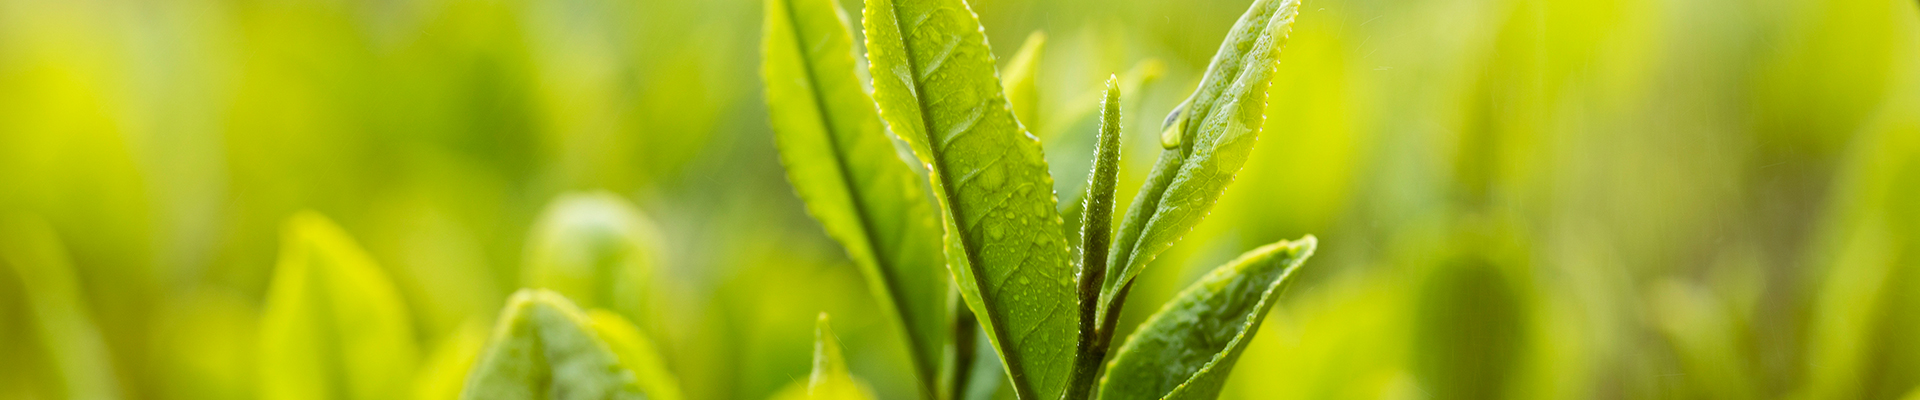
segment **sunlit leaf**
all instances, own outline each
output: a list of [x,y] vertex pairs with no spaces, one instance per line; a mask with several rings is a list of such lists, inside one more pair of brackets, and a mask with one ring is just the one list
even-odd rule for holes
[[1047,36],[1043,31],[1034,31],[1028,36],[1019,49],[1002,70],[1003,88],[1010,107],[1016,118],[1026,126],[1038,128],[1046,126],[1040,115],[1040,96],[1036,85],[1041,54],[1045,47]]
[[670,373],[656,348],[643,332],[617,314],[603,310],[590,310],[588,315],[594,330],[618,357],[622,365],[635,373],[639,385],[651,400],[679,400],[683,398],[678,382]]
[[1251,340],[1293,271],[1312,255],[1317,243],[1313,235],[1294,241],[1283,241],[1258,248],[1214,270],[1183,291],[1152,316],[1118,349],[1101,382],[1100,398],[1104,400],[1148,399],[1189,399],[1210,400],[1216,398],[1232,367]]
[[964,298],[1006,365],[1016,392],[1024,399],[1054,399],[1062,394],[1071,367],[1077,316],[1072,285],[1072,261],[1061,228],[1052,182],[1040,144],[1013,115],[1005,98],[986,39],[975,15],[962,0],[876,0],[867,2],[863,22],[876,102],[887,125],[907,142],[928,170],[937,202],[941,208],[948,265]]
[[461,398],[469,400],[482,399],[646,399],[635,374],[623,365],[619,357],[594,331],[591,320],[571,302],[556,292],[538,289],[525,289],[513,294],[495,327],[488,345],[469,374]]
[[648,308],[646,300],[656,292],[648,286],[658,264],[661,250],[659,233],[647,217],[623,198],[609,192],[597,191],[564,194],[555,199],[542,214],[530,236],[522,272],[524,286],[554,290],[588,308],[608,308],[639,319]]
[[867,400],[872,398],[868,390],[849,373],[842,352],[841,344],[829,324],[827,315],[823,313],[818,317],[812,367],[807,386],[807,397],[814,400]]
[[1234,26],[1221,45],[1198,88],[1168,119],[1161,144],[1166,147],[1131,205],[1116,235],[1109,260],[1112,266],[1102,289],[1103,316],[1125,299],[1115,296],[1155,257],[1201,221],[1246,161],[1264,121],[1268,87],[1281,49],[1297,11],[1298,0],[1257,0]]
[[440,341],[423,360],[413,387],[413,398],[417,400],[457,400],[463,388],[466,376],[486,343],[487,326],[476,322],[470,322],[462,325],[445,338]]
[[861,85],[848,24],[840,7],[832,0],[766,0],[762,69],[776,141],[789,179],[810,212],[863,272],[877,300],[903,324],[922,389],[931,393],[946,341],[948,284],[939,239],[940,232],[922,180],[899,156],[887,135],[872,100]]
[[44,347],[54,374],[59,380],[57,385],[70,399],[116,399],[122,396],[119,380],[114,375],[109,350],[92,318],[71,262],[64,247],[51,227],[41,220],[31,217],[9,217],[0,223],[0,262],[9,266],[12,273],[18,277],[19,287],[31,316],[30,325]]
[[1085,193],[1081,229],[1081,269],[1078,275],[1079,317],[1079,352],[1066,399],[1086,399],[1103,362],[1109,337],[1104,337],[1099,332],[1097,311],[1100,286],[1107,271],[1107,249],[1110,244],[1113,202],[1120,165],[1121,120],[1119,78],[1114,76],[1107,81],[1105,98],[1102,102],[1102,119],[1097,137],[1094,161]]
[[280,257],[268,290],[260,327],[260,395],[268,400],[324,399],[382,400],[406,397],[419,357],[412,324],[403,301],[383,271],[370,258],[343,230],[316,212],[301,212],[291,217],[285,225]]

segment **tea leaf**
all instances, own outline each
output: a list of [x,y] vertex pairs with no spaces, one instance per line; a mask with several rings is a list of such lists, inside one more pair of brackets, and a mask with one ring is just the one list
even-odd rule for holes
[[1169,118],[1162,144],[1168,148],[1163,151],[1122,222],[1109,258],[1111,266],[1102,289],[1102,315],[1113,312],[1123,299],[1117,295],[1150,261],[1203,219],[1246,160],[1265,119],[1267,91],[1281,49],[1298,8],[1298,0],[1257,0],[1234,26],[1213,59],[1199,87]]
[[1310,235],[1298,240],[1275,243],[1251,251],[1213,271],[1183,291],[1152,316],[1120,347],[1101,382],[1100,398],[1104,400],[1148,399],[1214,399],[1239,356],[1249,343],[1289,277],[1315,251],[1316,239]]
[[466,399],[522,399],[543,398],[559,400],[586,399],[646,399],[634,373],[624,366],[611,348],[597,336],[589,319],[571,302],[556,292],[538,289],[523,289],[513,295],[494,329],[493,337],[469,375],[461,398]]
[[617,314],[604,310],[590,310],[588,315],[595,332],[605,341],[618,357],[621,363],[636,374],[639,385],[651,400],[679,400],[683,398],[677,380],[670,374],[657,350],[643,332]]
[[260,363],[261,397],[272,400],[293,399],[398,399],[407,395],[419,356],[412,325],[401,297],[386,275],[343,230],[316,212],[300,212],[291,217],[285,225],[280,257],[268,289],[261,322]]
[[69,399],[121,399],[118,379],[112,374],[113,368],[108,348],[92,318],[71,262],[63,245],[50,225],[36,217],[8,218],[0,229],[0,262],[9,266],[18,279],[20,292],[31,316],[31,324],[53,365],[48,366],[60,380],[58,386]]
[[639,319],[648,308],[646,299],[655,293],[648,286],[659,261],[661,250],[659,233],[650,220],[623,198],[610,192],[595,191],[561,194],[543,211],[530,235],[522,271],[523,284],[528,287],[554,290],[588,308],[608,308]]
[[1094,162],[1085,194],[1080,238],[1082,246],[1078,288],[1080,313],[1078,353],[1072,380],[1068,389],[1067,399],[1085,399],[1106,353],[1109,336],[1099,334],[1097,310],[1100,287],[1107,269],[1106,256],[1111,237],[1111,215],[1114,207],[1113,201],[1119,168],[1121,121],[1119,78],[1111,75],[1106,86],[1106,95],[1102,103],[1102,117],[1097,139]]
[[1043,31],[1034,31],[1028,37],[1003,70],[1004,79],[1003,86],[1009,105],[1015,116],[1023,125],[1038,128],[1045,126],[1039,115],[1040,100],[1036,85],[1041,53],[1045,47],[1047,36]]
[[883,119],[928,166],[929,176],[941,212],[948,264],[964,298],[1004,362],[1016,392],[1023,399],[1055,399],[1063,392],[1072,363],[1077,318],[1072,281],[1072,266],[1041,146],[1010,111],[985,37],[975,15],[962,0],[873,0],[866,3],[864,27],[875,97]]
[[899,157],[880,120],[872,100],[860,84],[848,23],[839,7],[833,0],[767,0],[762,68],[776,140],[789,179],[810,214],[845,248],[850,259],[860,268],[882,308],[889,310],[906,332],[913,364],[923,390],[932,394],[947,338],[948,290],[939,241],[940,230],[925,194],[924,181]]
[[841,344],[831,329],[827,315],[823,313],[818,317],[816,328],[816,338],[812,368],[807,387],[807,398],[815,400],[867,400],[872,398],[861,383],[851,376],[847,369],[842,353]]

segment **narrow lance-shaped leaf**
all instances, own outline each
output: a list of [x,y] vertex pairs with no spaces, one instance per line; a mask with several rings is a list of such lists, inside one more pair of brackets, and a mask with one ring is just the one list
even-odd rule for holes
[[112,374],[113,369],[107,347],[98,328],[92,320],[71,262],[53,229],[43,221],[32,217],[8,218],[0,228],[0,264],[9,265],[18,278],[20,292],[32,317],[31,324],[53,365],[49,366],[60,381],[58,386],[70,399],[121,399],[118,381]]
[[291,217],[286,224],[279,261],[269,286],[260,327],[260,361],[261,397],[271,400],[296,399],[343,399],[368,400],[400,399],[408,394],[419,356],[411,321],[401,297],[381,269],[341,228],[315,212],[300,212]]
[[849,373],[842,352],[841,344],[829,325],[827,314],[823,313],[818,317],[816,328],[816,340],[814,350],[812,367],[807,386],[807,398],[815,400],[867,400],[872,398],[862,384]]
[[1037,128],[1045,126],[1039,114],[1040,102],[1037,79],[1041,54],[1045,47],[1047,36],[1043,31],[1033,31],[1002,71],[1004,79],[1003,86],[1009,105],[1016,118],[1026,126]]
[[1119,348],[1101,381],[1100,398],[1104,400],[1151,400],[1155,399],[1196,400],[1215,400],[1231,368],[1250,342],[1290,276],[1315,251],[1316,239],[1310,235],[1298,240],[1275,243],[1253,250],[1214,270],[1184,290],[1151,317]]
[[621,363],[619,357],[596,333],[589,318],[571,302],[555,292],[537,289],[523,289],[513,295],[495,327],[488,345],[469,374],[461,398],[470,400],[491,399],[530,399],[537,398],[561,400],[612,399],[646,399],[635,374]]
[[1263,124],[1267,92],[1280,50],[1297,10],[1298,0],[1257,0],[1231,30],[1212,61],[1199,87],[1169,118],[1163,134],[1163,152],[1133,202],[1116,235],[1110,258],[1111,267],[1102,290],[1102,318],[1125,300],[1117,294],[1156,256],[1201,221],[1244,163]]
[[609,308],[637,320],[649,308],[647,299],[655,293],[648,286],[660,260],[660,234],[648,218],[624,199],[610,192],[597,191],[561,194],[544,210],[528,240],[522,278],[524,286],[554,290],[588,308]]
[[949,289],[939,242],[940,232],[920,177],[897,154],[871,99],[860,84],[848,21],[834,0],[767,0],[762,68],[775,136],[789,179],[808,211],[846,250],[850,259],[861,269],[878,301],[902,324],[911,347],[912,362],[924,392],[933,393],[947,337]]
[[1079,349],[1072,379],[1066,399],[1085,399],[1103,361],[1110,335],[1100,334],[1097,313],[1100,288],[1107,266],[1106,260],[1111,232],[1110,225],[1119,167],[1121,124],[1119,81],[1118,76],[1112,76],[1107,82],[1093,165],[1084,199],[1081,238],[1082,257],[1079,275]]
[[1000,355],[1020,399],[1055,399],[1063,392],[1071,368],[1077,323],[1070,256],[1062,232],[1052,183],[1039,143],[1009,111],[986,39],[975,15],[962,0],[873,0],[866,3],[864,23],[875,98],[884,121],[911,146],[915,154],[927,164],[935,198],[941,210],[948,265],[967,304],[976,313],[989,340]]

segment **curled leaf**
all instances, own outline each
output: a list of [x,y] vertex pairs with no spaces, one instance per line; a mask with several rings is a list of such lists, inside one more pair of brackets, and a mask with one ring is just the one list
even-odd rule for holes
[[1247,159],[1265,119],[1267,92],[1279,53],[1298,9],[1298,0],[1256,0],[1235,25],[1221,45],[1196,91],[1170,115],[1161,140],[1164,150],[1121,223],[1108,259],[1112,266],[1102,289],[1102,316],[1113,311],[1123,299],[1118,294],[1152,259],[1201,221]]
[[1163,399],[1185,399],[1208,400],[1216,398],[1232,367],[1251,340],[1289,277],[1314,251],[1317,241],[1312,235],[1299,240],[1278,242],[1253,250],[1214,270],[1184,290],[1146,321],[1118,350],[1101,382],[1100,398],[1104,400]]
[[596,191],[563,194],[555,199],[539,217],[529,238],[522,273],[523,284],[527,287],[551,289],[590,308],[609,308],[633,318],[640,318],[648,308],[646,299],[654,293],[648,286],[659,261],[661,250],[659,233],[650,220],[623,198],[610,192]]

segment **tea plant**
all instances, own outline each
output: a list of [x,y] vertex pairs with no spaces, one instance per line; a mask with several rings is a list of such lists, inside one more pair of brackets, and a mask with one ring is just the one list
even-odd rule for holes
[[[1119,159],[1120,117],[1118,79],[1108,81],[1077,245],[1068,242],[1040,142],[1029,132],[1007,99],[1031,94],[1030,74],[1016,73],[1017,84],[1003,85],[979,22],[963,0],[868,0],[861,16],[872,95],[861,85],[847,17],[832,0],[767,0],[762,66],[770,112],[787,175],[808,209],[866,275],[876,297],[906,333],[920,389],[927,398],[959,399],[971,371],[968,347],[975,322],[999,356],[1015,394],[1022,399],[1213,398],[1289,274],[1315,249],[1313,236],[1262,246],[1209,273],[1154,314],[1109,357],[1110,343],[1128,293],[1143,268],[1201,220],[1245,162],[1264,119],[1266,92],[1277,56],[1299,4],[1291,0],[1257,0],[1236,23],[1210,64],[1198,89],[1167,119],[1160,140],[1164,150],[1116,231],[1111,224]],[[888,132],[904,141],[925,171],[923,175],[897,156]],[[1028,62],[1018,62],[1015,69],[1032,71]]]

